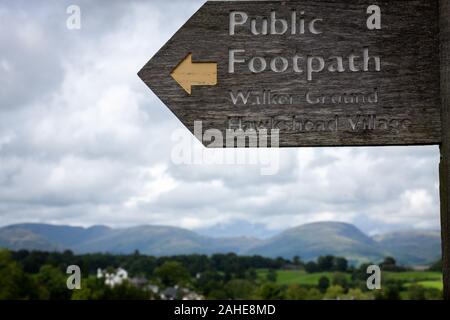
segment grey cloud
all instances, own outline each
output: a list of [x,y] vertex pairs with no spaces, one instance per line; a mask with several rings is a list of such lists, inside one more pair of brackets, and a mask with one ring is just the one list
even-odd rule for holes
[[0,79],[0,225],[22,222],[45,222],[81,225],[104,224],[119,226],[143,224],[166,224],[194,228],[244,221],[276,230],[303,223],[329,219],[356,223],[368,232],[405,227],[439,227],[438,170],[439,152],[437,147],[316,149],[280,150],[280,171],[275,176],[261,176],[259,166],[214,166],[176,165],[172,162],[171,153],[176,144],[170,137],[175,130],[187,130],[136,76],[137,71],[201,5],[204,1],[77,1],[82,10],[82,30],[70,32],[65,28],[66,8],[73,1],[17,1],[0,4],[0,41],[9,45],[0,54],[0,71],[9,75]]

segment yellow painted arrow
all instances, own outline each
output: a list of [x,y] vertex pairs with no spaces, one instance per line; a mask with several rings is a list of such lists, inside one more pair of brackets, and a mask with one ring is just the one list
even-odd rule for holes
[[176,82],[191,96],[192,90],[192,86],[212,86],[217,85],[217,63],[192,63],[192,54],[190,54],[172,71],[171,75]]

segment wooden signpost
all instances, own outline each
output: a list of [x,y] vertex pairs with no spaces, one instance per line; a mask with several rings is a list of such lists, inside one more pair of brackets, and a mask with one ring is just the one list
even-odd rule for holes
[[[441,145],[441,191],[444,276],[444,296],[449,300],[449,223],[450,137],[448,129],[450,122],[449,102],[450,98],[450,15],[449,0],[294,0],[290,1],[211,1],[206,3],[139,72],[140,77],[183,123],[206,147],[248,147],[251,134],[265,132],[270,143],[257,142],[257,146],[298,147],[416,145]],[[235,145],[240,136],[244,138],[245,145]],[[217,134],[204,134],[211,130]]]
[[444,298],[450,301],[450,205],[450,191],[449,187],[450,179],[450,91],[450,0],[439,0],[440,7],[439,11],[440,31],[440,59],[441,65],[440,69],[441,83],[441,93],[442,135],[442,141],[440,145],[441,152],[440,173],[441,230],[442,238],[442,244],[444,287]]

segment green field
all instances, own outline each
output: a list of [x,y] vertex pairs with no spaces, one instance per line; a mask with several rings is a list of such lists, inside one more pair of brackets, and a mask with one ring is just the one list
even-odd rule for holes
[[[307,273],[302,270],[277,270],[277,283],[283,285],[297,284],[304,285],[309,285],[313,286],[317,285],[320,278],[324,276],[328,277],[331,280],[333,276],[332,272],[311,273]],[[258,275],[261,279],[265,278],[267,274],[267,270],[259,270]],[[351,276],[350,274],[346,274],[346,275],[350,281]]]
[[[404,281],[406,286],[413,284],[418,284],[428,288],[434,288],[442,290],[442,274],[437,272],[417,271],[410,271],[408,272],[384,272],[382,275],[382,281],[391,279]],[[333,277],[333,272],[312,273],[310,274],[302,270],[277,270],[277,283],[283,285],[295,284],[313,286],[317,285],[319,280],[323,276],[328,277],[331,281]],[[267,276],[268,270],[258,270],[258,278],[263,279]],[[351,280],[351,274],[346,274],[349,280]]]

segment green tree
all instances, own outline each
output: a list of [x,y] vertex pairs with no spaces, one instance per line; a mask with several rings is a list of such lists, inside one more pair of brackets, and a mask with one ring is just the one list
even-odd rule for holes
[[258,275],[255,269],[253,268],[248,269],[245,273],[245,278],[250,281],[255,281],[258,277]]
[[387,271],[398,272],[405,271],[405,268],[401,267],[402,266],[397,266],[397,264],[396,260],[392,257],[386,257],[383,262],[380,266],[383,271]]
[[332,256],[322,256],[318,258],[318,262],[317,262],[319,270],[322,271],[332,271],[334,263],[334,257]]
[[333,285],[337,285],[341,287],[345,290],[347,290],[349,287],[349,282],[346,274],[340,272],[338,273],[334,273],[333,276],[332,283]]
[[333,270],[336,271],[342,272],[346,272],[348,268],[348,260],[342,257],[335,257],[333,260]]
[[4,300],[19,299],[23,298],[21,290],[19,286],[20,279],[24,278],[24,274],[21,269],[15,262],[11,261],[11,257],[9,252],[5,250],[0,250],[0,300]]
[[316,288],[310,288],[308,294],[309,295],[308,300],[322,300],[323,298],[323,294]]
[[384,282],[381,290],[376,290],[374,294],[376,300],[401,300],[400,292],[403,290],[403,286],[401,282],[393,280],[388,280]]
[[410,300],[425,300],[425,288],[419,285],[414,284],[410,286],[409,285],[407,292],[409,301]]
[[345,293],[343,288],[342,287],[338,285],[335,285],[328,288],[324,296],[325,299],[333,300],[342,299]]
[[104,284],[104,279],[97,279],[94,277],[90,277],[86,280],[82,281],[82,290],[74,290],[72,296],[72,300],[147,300],[154,298],[152,294],[145,290],[136,287],[130,284],[126,281],[120,285],[117,285],[112,288]]
[[358,268],[353,270],[352,277],[351,277],[353,281],[357,280],[364,281],[364,285],[366,283],[368,276],[367,272],[367,268],[371,265],[373,265],[373,263],[364,263],[366,264],[361,264]]
[[425,293],[425,299],[428,300],[442,300],[443,298],[443,292],[440,290],[433,288],[427,288],[426,292]]
[[259,289],[258,292],[259,299],[260,298],[263,300],[283,300],[285,296],[284,295],[283,289],[281,286],[271,282],[263,284]]
[[297,266],[301,266],[302,264],[302,262],[299,256],[294,256],[293,259],[293,264]]
[[407,296],[409,300],[440,300],[443,298],[442,293],[443,292],[439,290],[434,288],[426,288],[422,286],[417,284],[412,284],[414,285],[409,286],[407,290]]
[[320,300],[322,299],[322,295],[318,289],[314,288],[310,288],[310,289],[303,287],[298,284],[293,284],[288,287],[288,288],[286,292],[286,298],[289,300]]
[[318,282],[318,288],[322,293],[326,292],[330,285],[330,281],[328,277],[324,276],[321,276]]
[[241,300],[249,300],[253,298],[255,288],[254,286],[250,281],[241,279],[233,279],[226,284],[224,289],[227,294],[228,299]]
[[108,300],[148,300],[151,298],[151,294],[147,291],[136,287],[126,281],[120,285],[115,286],[106,290],[107,296],[103,299]]
[[36,299],[42,299],[46,298],[41,289],[31,277],[27,275],[17,263],[11,259],[11,254],[9,251],[0,249],[0,300],[13,300]]
[[289,300],[307,300],[308,296],[308,289],[305,288],[300,286],[299,284],[293,284],[289,286],[286,292],[286,298]]
[[207,295],[207,299],[210,300],[224,300],[229,299],[229,298],[224,290],[220,289],[214,289]]
[[373,300],[374,298],[372,294],[367,292],[363,292],[362,290],[358,288],[353,288],[355,289],[350,289],[344,298],[350,300]]
[[305,265],[305,271],[308,273],[315,273],[320,271],[318,266],[316,262],[311,261],[309,262]]
[[175,261],[167,261],[162,265],[155,269],[155,274],[161,281],[163,285],[168,286],[183,285],[188,283],[190,279],[190,275],[186,268],[180,263]]
[[67,287],[67,279],[60,269],[49,265],[45,265],[41,267],[39,272],[36,277],[38,284],[45,288],[47,295],[46,299],[53,300],[69,300],[72,294],[72,293]]
[[102,300],[106,295],[107,287],[104,283],[104,279],[98,279],[92,276],[86,279],[82,279],[81,286],[81,290],[73,290],[71,300]]
[[278,281],[277,280],[277,271],[273,269],[269,269],[269,270],[266,277],[267,281],[274,282]]

